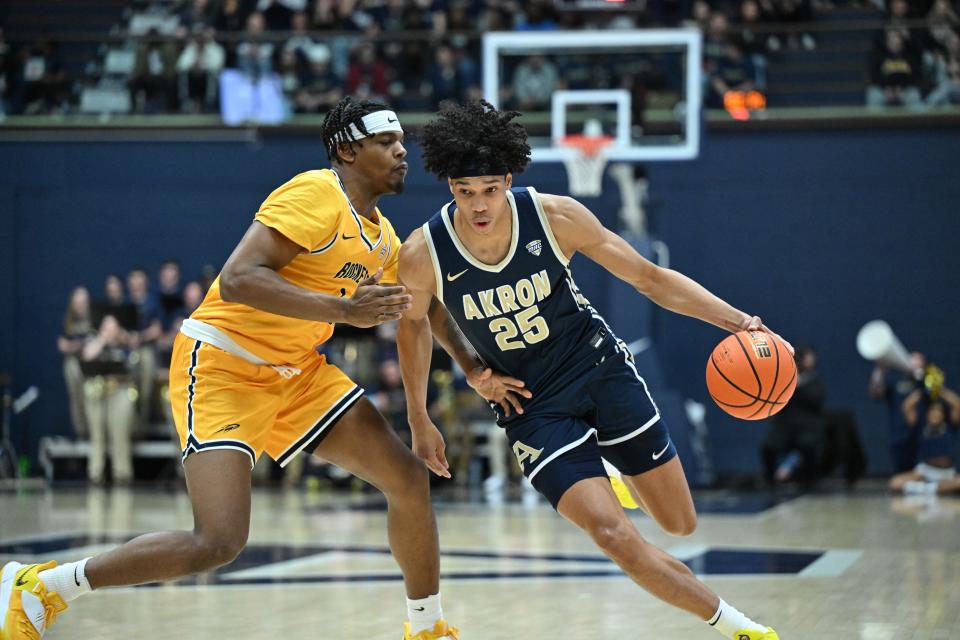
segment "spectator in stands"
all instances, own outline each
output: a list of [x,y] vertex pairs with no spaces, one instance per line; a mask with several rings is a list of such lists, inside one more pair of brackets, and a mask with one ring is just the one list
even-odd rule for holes
[[821,468],[825,427],[824,418],[824,405],[827,393],[826,386],[816,369],[817,361],[816,353],[811,347],[801,346],[796,349],[795,356],[798,374],[796,389],[788,405],[770,420],[770,428],[762,448],[765,478],[770,485],[798,481],[809,487],[817,480]]
[[911,108],[921,108],[923,104],[919,87],[921,80],[921,64],[919,57],[907,51],[901,31],[897,29],[887,29],[882,47],[874,52],[871,64],[870,85],[867,89],[866,104],[868,108],[882,108],[892,106],[905,106]]
[[19,80],[22,93],[22,102],[25,114],[46,114],[56,111],[64,111],[68,108],[69,90],[70,82],[58,56],[54,45],[48,38],[42,38],[30,47],[23,49],[20,58]]
[[93,484],[102,484],[105,480],[105,467],[108,438],[112,473],[115,484],[129,484],[133,479],[131,433],[131,427],[135,401],[128,365],[129,352],[125,345],[124,331],[113,316],[105,316],[96,335],[87,341],[81,353],[81,368],[84,374],[85,403],[90,434],[90,451],[88,463],[88,477]]
[[138,47],[133,70],[128,84],[136,113],[170,112],[176,108],[176,94],[177,48],[174,42],[160,40],[159,32],[152,28]]
[[755,88],[755,81],[756,73],[751,60],[746,57],[738,44],[732,42],[727,45],[723,55],[716,63],[715,70],[708,76],[711,90],[707,98],[707,105],[712,108],[722,108],[726,106],[725,99],[730,91],[745,93],[751,91]]
[[901,36],[904,50],[912,56],[918,56],[922,53],[923,41],[923,34],[916,28],[909,25],[914,17],[911,13],[910,6],[906,0],[889,0],[888,7],[889,16],[885,31],[880,33],[877,42],[877,47],[882,49],[886,39],[886,33],[892,30],[897,32]]
[[105,278],[104,291],[104,298],[96,302],[94,306],[93,321],[94,326],[98,327],[106,316],[111,316],[115,318],[124,332],[135,331],[137,322],[136,308],[126,300],[123,281],[117,274],[110,274]]
[[917,436],[918,430],[910,428],[905,422],[902,409],[905,399],[922,385],[924,372],[927,363],[924,354],[913,351],[910,355],[910,367],[908,372],[899,372],[887,369],[879,363],[874,367],[869,381],[868,392],[875,399],[884,401],[888,414],[888,427],[891,456],[897,473],[912,470],[917,460]]
[[213,9],[210,5],[209,0],[190,0],[186,5],[179,13],[180,25],[191,32],[198,32],[208,27],[214,27],[216,20]]
[[181,101],[187,111],[194,113],[214,111],[217,104],[217,79],[225,64],[225,50],[215,39],[215,30],[211,27],[205,27],[193,36],[180,54],[177,64],[179,79]]
[[331,31],[355,31],[360,29],[351,17],[352,9],[354,2],[338,2],[334,0],[316,0],[311,18],[311,25],[314,30]]
[[934,87],[926,99],[927,105],[932,106],[951,104],[960,104],[960,35],[950,30],[943,43],[944,47],[942,51],[938,51],[933,54],[933,67]]
[[283,45],[284,49],[292,49],[300,51],[305,56],[309,56],[315,47],[322,47],[327,48],[325,44],[315,42],[308,34],[309,22],[306,12],[299,11],[293,14],[291,22],[292,26],[292,32],[290,36]]
[[944,50],[947,42],[951,35],[956,35],[960,25],[960,18],[948,0],[934,0],[930,10],[926,17],[928,26],[926,40],[924,48],[928,50]]
[[412,442],[407,417],[406,404],[399,364],[395,356],[391,356],[382,360],[379,369],[379,378],[375,390],[370,396],[372,401],[375,405],[408,445]]
[[247,17],[245,39],[237,46],[237,66],[240,71],[253,78],[259,78],[271,74],[273,70],[274,44],[264,39],[265,33],[265,23],[264,16],[258,12],[254,12]]
[[149,288],[149,279],[145,270],[138,267],[130,271],[127,278],[127,286],[130,302],[135,306],[137,314],[137,324],[136,331],[130,332],[128,343],[134,355],[132,359],[134,366],[132,371],[138,394],[137,415],[141,426],[148,424],[150,419],[157,367],[157,357],[156,344],[162,333],[161,315],[159,306]]
[[296,99],[306,79],[307,69],[306,57],[299,49],[289,48],[282,48],[280,52],[277,70],[287,107],[288,112],[293,112],[296,107]]
[[158,273],[158,300],[162,317],[162,323],[165,329],[169,328],[174,317],[181,313],[181,309],[184,305],[183,294],[181,286],[181,269],[178,261],[169,259],[161,263]]
[[529,56],[515,70],[512,86],[512,94],[518,108],[522,110],[541,109],[548,107],[553,93],[559,88],[559,79],[556,67],[543,56],[538,54]]
[[765,91],[766,87],[767,54],[769,38],[767,33],[763,31],[763,27],[759,4],[754,0],[743,0],[739,7],[740,23],[738,24],[735,38],[744,53],[752,63],[754,70],[754,86],[761,91]]
[[165,367],[169,364],[174,340],[179,332],[183,320],[189,317],[194,310],[198,308],[204,297],[204,291],[199,283],[191,280],[183,289],[182,300],[183,304],[170,316],[169,322],[164,328],[163,333],[157,342],[158,363]]
[[292,17],[295,11],[302,11],[306,8],[306,4],[305,0],[260,0],[257,4],[256,10],[264,16],[265,23],[267,31],[288,31],[291,29]]
[[241,31],[246,23],[247,16],[243,5],[240,0],[223,0],[216,15],[215,26],[218,31],[229,32],[237,32]]
[[[778,22],[783,24],[800,27],[813,21],[813,11],[811,5],[811,0],[775,0],[775,4]],[[795,49],[801,47],[808,51],[816,48],[816,39],[808,32],[789,31],[782,35],[790,47]]]
[[906,424],[911,428],[919,431],[919,455],[916,467],[912,470],[897,474],[889,481],[890,490],[908,493],[933,495],[960,492],[960,480],[957,476],[954,459],[957,442],[957,427],[960,423],[960,396],[946,388],[941,388],[937,399],[932,399],[921,389],[914,390],[903,402],[902,409]]
[[370,42],[362,42],[353,51],[347,77],[347,93],[364,99],[384,100],[388,94],[387,75],[387,67],[384,61],[378,58],[374,44]]
[[462,87],[460,75],[453,52],[449,46],[441,45],[434,48],[434,63],[431,72],[433,107],[437,108],[442,101],[453,99],[457,101],[462,95]]
[[77,439],[86,439],[89,431],[84,403],[83,376],[80,366],[80,355],[85,342],[94,334],[89,293],[85,287],[77,286],[71,293],[63,324],[63,330],[57,341],[58,348],[63,356],[63,372],[69,399],[71,422]]
[[690,15],[689,26],[697,27],[704,33],[708,32],[711,15],[711,8],[709,3],[705,0],[695,0],[692,6]]
[[544,2],[544,0],[534,0],[529,2],[523,3],[523,10],[519,15],[513,30],[522,31],[549,31],[558,29],[557,23],[553,16],[552,3]]
[[294,96],[294,107],[297,112],[308,113],[321,113],[325,112],[342,98],[342,81],[333,71],[330,64],[330,50],[324,46],[318,45],[312,49],[308,56],[309,64],[298,91]]
[[13,61],[12,48],[5,38],[4,28],[0,25],[0,117],[6,115],[10,110],[10,94],[12,86],[12,76],[11,69]]

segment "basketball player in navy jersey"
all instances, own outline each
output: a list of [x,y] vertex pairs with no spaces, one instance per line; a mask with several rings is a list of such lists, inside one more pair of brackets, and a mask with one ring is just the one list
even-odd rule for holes
[[568,266],[573,254],[580,252],[663,307],[733,331],[766,330],[759,318],[739,311],[680,273],[652,265],[573,198],[538,193],[531,187],[513,187],[513,177],[527,166],[531,155],[524,128],[512,121],[517,112],[501,112],[484,101],[444,106],[436,119],[424,127],[422,142],[426,169],[447,180],[454,198],[410,237],[400,250],[399,277],[413,295],[413,306],[400,321],[397,339],[415,451],[438,474],[448,476],[443,440],[426,412],[426,392],[433,334],[468,374],[468,381],[495,409],[524,474],[561,515],[580,528],[639,585],[662,600],[696,615],[733,640],[779,640],[776,632],[747,618],[701,583],[684,564],[644,540],[618,502],[602,464],[601,456],[618,468],[643,509],[669,534],[688,536],[695,528],[696,514],[679,458],[658,410],[627,349],[577,289]]

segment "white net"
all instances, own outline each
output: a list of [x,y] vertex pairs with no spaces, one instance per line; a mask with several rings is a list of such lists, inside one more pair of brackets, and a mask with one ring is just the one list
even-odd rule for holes
[[569,190],[570,194],[576,196],[599,196],[602,191],[602,180],[607,163],[607,159],[605,151],[611,140],[603,136],[568,136],[561,144],[574,153],[563,159],[568,176]]

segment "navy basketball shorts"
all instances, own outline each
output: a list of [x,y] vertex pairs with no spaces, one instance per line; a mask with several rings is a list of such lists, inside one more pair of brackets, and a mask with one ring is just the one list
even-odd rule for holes
[[578,481],[593,477],[607,477],[601,459],[605,459],[625,475],[639,475],[665,464],[677,455],[666,425],[625,347],[619,347],[563,391],[562,396],[539,402],[535,410],[509,422],[505,427],[510,445],[524,474],[539,492],[547,498],[555,509],[564,493]]

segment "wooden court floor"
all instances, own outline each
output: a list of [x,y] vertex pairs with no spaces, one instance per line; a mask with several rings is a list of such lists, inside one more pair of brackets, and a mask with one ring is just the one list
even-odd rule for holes
[[[757,496],[703,495],[700,523],[695,535],[681,540],[662,534],[651,520],[637,514],[633,519],[645,537],[685,561],[731,604],[777,629],[784,640],[924,640],[960,638],[960,501],[897,499],[869,490],[863,494],[806,496],[775,504]],[[179,638],[214,639],[398,639],[405,612],[401,582],[386,548],[385,511],[372,498],[259,490],[254,497],[250,545],[233,566],[197,578],[159,587],[105,590],[77,600],[46,637],[53,639],[152,640]],[[708,639],[721,637],[698,621],[651,598],[623,576],[594,549],[586,537],[558,517],[544,502],[530,506],[509,502],[500,506],[439,499],[437,507],[443,550],[443,599],[446,616],[461,628],[464,640],[570,639]],[[139,532],[191,526],[191,508],[184,492],[137,490],[58,490],[0,494],[0,561],[78,560]]]

